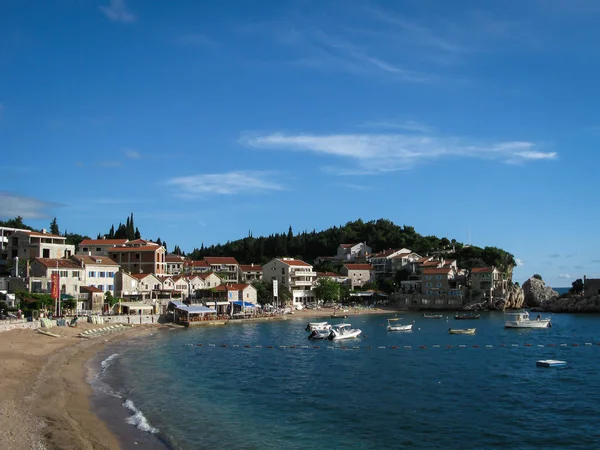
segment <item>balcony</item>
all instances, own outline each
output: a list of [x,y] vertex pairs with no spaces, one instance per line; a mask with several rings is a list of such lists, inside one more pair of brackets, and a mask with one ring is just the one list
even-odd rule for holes
[[299,276],[306,277],[316,277],[317,275],[317,273],[313,271],[300,271],[296,270],[296,271],[290,273],[290,276],[293,277],[301,277]]
[[312,286],[313,284],[313,282],[309,280],[308,281],[302,280],[295,280],[291,282],[291,285],[292,287],[297,286]]

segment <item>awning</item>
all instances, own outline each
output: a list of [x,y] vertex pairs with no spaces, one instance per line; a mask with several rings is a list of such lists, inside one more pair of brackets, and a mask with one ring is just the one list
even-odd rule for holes
[[71,295],[67,294],[61,294],[60,296],[61,300],[66,300],[73,299],[75,298]]
[[205,314],[216,313],[217,311],[211,308],[199,305],[194,305],[190,306],[179,306],[175,309],[182,312],[186,312],[190,314]]
[[144,303],[140,302],[120,302],[122,303],[118,303],[115,305],[120,305],[121,307],[125,307],[131,310],[152,310],[154,309],[152,305],[148,305]]
[[249,302],[235,301],[234,300],[233,304],[242,307],[247,307],[254,308],[257,306],[254,304]]

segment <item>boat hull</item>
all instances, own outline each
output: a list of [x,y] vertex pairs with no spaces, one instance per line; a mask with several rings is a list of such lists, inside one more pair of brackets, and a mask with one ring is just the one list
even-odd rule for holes
[[328,338],[329,340],[336,341],[347,339],[351,339],[356,338],[361,334],[361,330],[357,329],[358,330],[350,330],[341,334],[335,333],[336,332],[331,332]]
[[448,332],[450,334],[464,334],[471,335],[475,334],[476,330],[476,329],[472,328],[474,329],[449,329]]
[[388,331],[411,331],[412,329],[412,324],[408,325],[399,325],[395,326],[393,325],[389,325],[387,328]]
[[515,321],[505,321],[505,328],[550,328],[551,324],[550,319],[540,319],[542,320],[537,320]]

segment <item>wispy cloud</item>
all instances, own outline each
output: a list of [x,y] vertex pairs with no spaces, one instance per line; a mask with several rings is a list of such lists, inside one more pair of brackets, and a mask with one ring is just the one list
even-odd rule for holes
[[131,11],[126,4],[125,0],[110,0],[109,5],[107,6],[100,6],[99,8],[107,18],[114,22],[129,23],[137,21],[137,16]]
[[518,258],[516,260],[515,258],[516,265],[519,267],[521,267],[525,265],[523,261],[524,260],[522,260]]
[[330,34],[316,28],[310,28],[301,31],[295,30],[287,30],[287,36],[283,41],[296,46],[306,54],[293,60],[293,64],[328,71],[343,71],[361,75],[374,74],[385,75],[397,81],[413,83],[421,83],[431,81],[432,75],[408,69],[397,63],[375,54],[364,45],[357,45],[348,39]]
[[58,203],[50,202],[33,198],[16,195],[5,192],[0,192],[0,217],[5,218],[13,218],[20,216],[25,219],[32,219],[45,218],[50,216],[48,210],[55,207],[60,206]]
[[560,254],[556,253],[552,254],[550,254],[549,257],[552,258],[559,258],[560,256]]
[[142,155],[137,151],[133,149],[129,148],[125,148],[124,151],[126,157],[132,159],[140,159]]
[[334,186],[343,187],[341,188],[350,189],[364,191],[371,190],[372,188],[371,186],[367,185],[348,183],[333,183]]
[[570,279],[575,278],[569,274],[565,273],[562,273],[558,275],[559,278],[564,279]]
[[284,190],[283,186],[266,178],[273,174],[269,172],[251,171],[236,171],[232,172],[219,174],[200,174],[191,176],[177,177],[167,180],[166,184],[176,187],[182,195],[190,197],[200,196],[204,194],[214,194],[229,195],[241,193],[252,193],[277,190]]
[[430,133],[436,130],[435,128],[425,124],[412,120],[382,120],[380,121],[372,121],[366,122],[362,125],[365,127],[383,129],[398,129],[423,133]]
[[[511,141],[491,143],[477,142],[472,140],[438,136],[421,136],[410,134],[338,134],[322,135],[273,133],[259,136],[242,136],[241,143],[254,148],[308,152],[351,160],[363,170],[381,172],[411,169],[425,162],[443,158],[460,158],[487,159],[505,162],[524,162],[542,159],[556,159],[557,153],[544,153],[534,150],[535,143],[520,141]],[[546,154],[545,158],[531,158],[531,153]]]

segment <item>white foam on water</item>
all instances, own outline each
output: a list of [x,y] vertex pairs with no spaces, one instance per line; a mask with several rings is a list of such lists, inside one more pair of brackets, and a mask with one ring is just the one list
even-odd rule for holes
[[123,406],[130,410],[134,414],[125,420],[128,424],[136,426],[139,430],[155,434],[159,432],[159,430],[151,426],[147,419],[143,414],[134,404],[132,400],[126,400],[123,404]]
[[110,396],[117,398],[122,398],[120,394],[116,392],[107,385],[103,380],[105,374],[108,368],[111,364],[113,360],[119,356],[117,352],[107,357],[100,363],[101,369],[93,378],[90,383],[92,387],[96,390],[104,393]]

